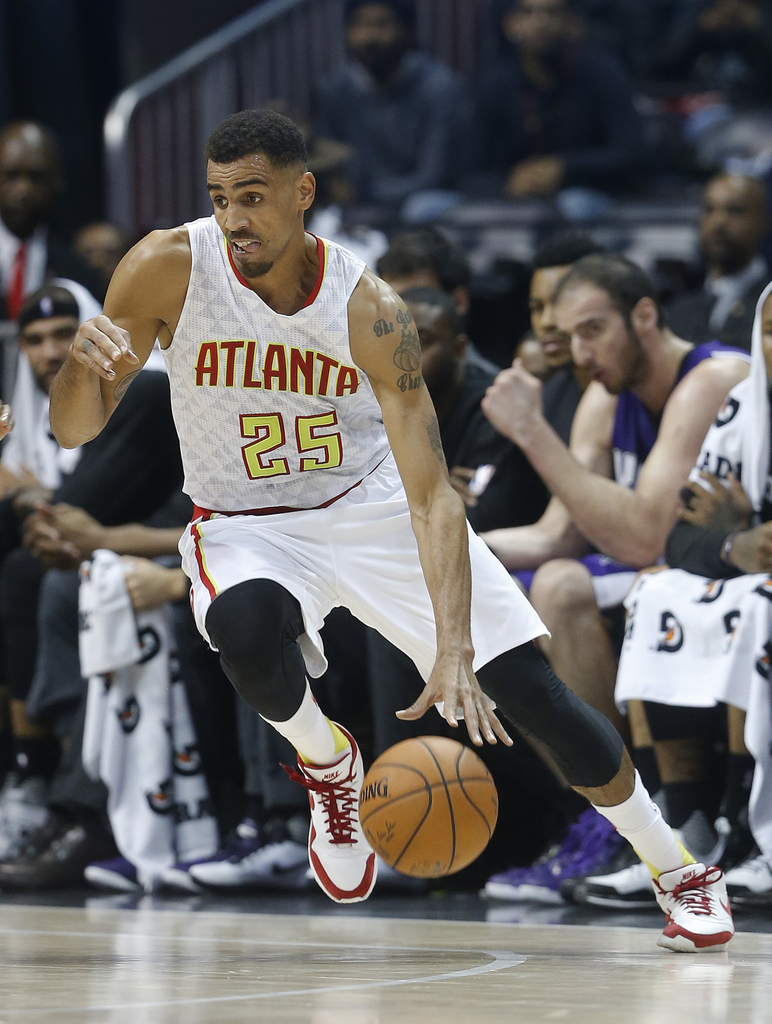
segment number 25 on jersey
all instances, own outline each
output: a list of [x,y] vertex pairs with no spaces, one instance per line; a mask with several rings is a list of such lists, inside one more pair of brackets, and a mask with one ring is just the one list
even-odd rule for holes
[[[284,418],[278,413],[263,414],[241,414],[240,419],[241,437],[256,439],[242,447],[242,455],[249,479],[259,479],[290,474],[291,469],[288,458],[284,457],[269,458],[270,454],[283,446],[286,442]],[[326,413],[310,416],[297,416],[295,420],[295,435],[297,452],[300,456],[298,469],[302,472],[319,469],[334,468],[341,465],[343,456],[341,433],[320,434],[316,431],[337,425],[337,414],[332,410]]]

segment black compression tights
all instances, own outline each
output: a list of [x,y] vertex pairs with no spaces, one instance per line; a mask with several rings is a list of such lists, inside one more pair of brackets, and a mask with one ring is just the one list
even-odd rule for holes
[[605,716],[581,700],[555,673],[532,642],[509,650],[484,666],[476,674],[484,692],[494,699],[501,712],[525,734],[533,736],[546,745],[569,784],[574,787],[597,788],[608,784],[617,774],[622,764],[623,742],[616,730]]
[[[502,713],[523,732],[537,738],[547,746],[570,785],[586,788],[603,787],[615,777],[621,765],[623,742],[609,720],[578,698],[557,676],[531,642],[508,651],[481,668],[477,674],[482,689],[495,700]],[[225,591],[213,601],[206,619],[207,632],[219,650],[224,671],[242,697],[259,713],[271,721],[286,721],[298,710],[305,691],[306,677],[304,664],[297,639],[304,629],[300,605],[280,584],[268,580],[251,580]]]

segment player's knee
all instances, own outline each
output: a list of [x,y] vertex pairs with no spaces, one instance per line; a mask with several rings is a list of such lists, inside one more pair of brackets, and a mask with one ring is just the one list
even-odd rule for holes
[[477,673],[480,686],[487,695],[491,697],[510,719],[530,731],[539,732],[543,719],[548,719],[554,707],[554,703],[563,684],[549,669],[545,660],[534,644],[529,643],[508,651],[481,668]]
[[212,603],[206,617],[207,631],[225,663],[236,671],[248,670],[251,677],[273,678],[282,659],[282,644],[286,619],[286,598],[290,596],[284,588],[270,580],[258,579],[244,582],[221,593]]
[[574,559],[555,559],[544,564],[537,570],[531,586],[530,597],[534,606],[542,615],[555,620],[574,616],[579,612],[597,609],[591,575],[584,565]]

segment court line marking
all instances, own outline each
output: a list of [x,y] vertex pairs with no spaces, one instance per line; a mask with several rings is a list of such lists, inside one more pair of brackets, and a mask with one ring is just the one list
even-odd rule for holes
[[[407,979],[397,979],[234,995],[148,1001],[125,1004],[113,1004],[71,1007],[42,1007],[9,1009],[1,1011],[0,1024],[7,1018],[33,1014],[59,1015],[77,1013],[117,1012],[174,1006],[230,1003],[344,992],[364,991],[385,988],[391,988],[471,977],[499,971],[520,965],[528,959],[523,955],[509,951],[500,951],[427,947],[387,946],[357,943],[331,943],[316,941],[281,941],[236,939],[251,945],[369,949],[380,951],[411,952],[433,952],[488,956],[493,958],[489,963],[461,970]],[[194,942],[231,942],[235,940],[225,937],[146,935],[126,932],[91,933],[16,929],[0,928],[0,934],[43,935],[66,937],[116,938],[161,939]]]

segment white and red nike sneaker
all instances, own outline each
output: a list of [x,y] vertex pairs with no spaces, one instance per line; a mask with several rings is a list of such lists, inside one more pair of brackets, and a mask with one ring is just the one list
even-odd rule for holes
[[708,867],[700,863],[695,863],[659,875],[653,882],[654,893],[658,903],[667,916],[667,923],[657,945],[679,952],[701,952],[722,950],[734,934],[734,925],[722,869],[714,866]]
[[311,814],[308,849],[310,866],[320,887],[334,902],[349,903],[365,900],[370,894],[377,878],[376,856],[365,837],[359,819],[359,797],[364,779],[363,761],[356,742],[349,732],[336,723],[351,745],[332,764],[324,766],[308,765],[298,756],[298,770],[284,766],[291,779],[308,788]]

